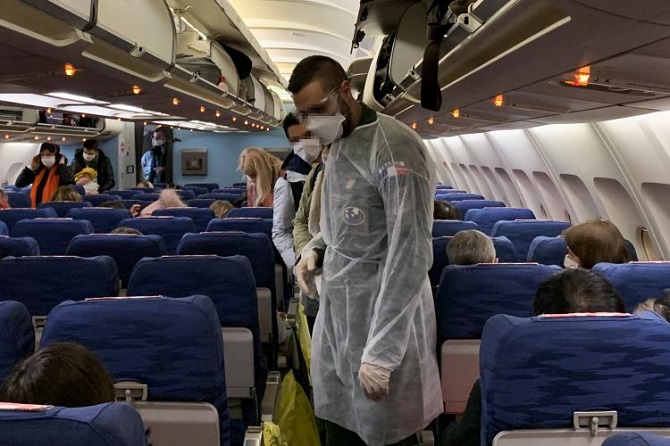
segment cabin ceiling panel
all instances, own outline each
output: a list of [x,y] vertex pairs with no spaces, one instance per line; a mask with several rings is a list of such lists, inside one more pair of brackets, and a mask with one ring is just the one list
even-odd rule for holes
[[629,117],[644,114],[649,112],[649,110],[625,106],[610,106],[597,109],[567,114],[568,115],[558,115],[536,119],[537,122],[548,124],[574,123],[585,122],[593,122],[605,120]]

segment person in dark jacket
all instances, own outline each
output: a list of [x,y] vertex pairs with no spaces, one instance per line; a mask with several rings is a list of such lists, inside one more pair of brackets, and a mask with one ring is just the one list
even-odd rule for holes
[[115,185],[114,173],[111,161],[99,147],[98,141],[91,139],[84,142],[84,148],[75,153],[73,162],[71,166],[74,176],[87,166],[93,169],[97,172],[98,193],[102,193],[112,189]]
[[31,161],[31,164],[23,169],[17,178],[15,184],[18,187],[24,187],[33,184],[30,194],[32,207],[36,207],[41,203],[45,203],[51,201],[51,197],[60,186],[69,184],[73,184],[73,174],[71,169],[67,165],[67,159],[64,155],[60,154],[60,146],[46,142],[40,146],[39,154],[35,155]]

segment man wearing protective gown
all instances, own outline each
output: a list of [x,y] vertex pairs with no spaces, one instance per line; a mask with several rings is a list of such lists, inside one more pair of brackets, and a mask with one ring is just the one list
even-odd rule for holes
[[435,177],[433,163],[418,135],[403,124],[356,102],[343,69],[334,60],[321,56],[312,56],[300,62],[294,70],[288,88],[293,94],[298,116],[323,144],[332,144],[322,185],[321,234],[308,244],[296,269],[301,288],[315,298],[314,274],[324,248],[319,312],[313,333],[311,369],[316,417],[326,420],[327,446],[343,444],[377,446],[418,444],[415,434],[443,411],[436,357],[436,324],[428,271],[432,262],[432,241],[431,234]]

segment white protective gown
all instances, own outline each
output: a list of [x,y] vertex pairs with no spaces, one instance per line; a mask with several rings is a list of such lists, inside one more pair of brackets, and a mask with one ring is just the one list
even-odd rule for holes
[[[436,355],[436,322],[430,284],[427,274],[432,262],[432,241],[431,234],[435,180],[434,165],[419,137],[402,123],[378,113],[376,121],[356,127],[352,134],[333,145],[327,163],[322,195],[321,236],[314,239],[308,247],[327,247],[324,262],[320,307],[313,334],[311,368],[316,415],[357,433],[370,446],[380,446],[396,443],[419,431],[443,411]],[[377,403],[368,399],[359,386],[358,373],[362,361],[392,369],[389,394]]]

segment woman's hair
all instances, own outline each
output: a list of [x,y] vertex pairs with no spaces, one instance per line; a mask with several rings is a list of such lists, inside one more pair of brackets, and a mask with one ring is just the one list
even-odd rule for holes
[[137,183],[136,187],[141,188],[154,188],[154,185],[150,182],[146,180],[142,180]]
[[273,190],[275,182],[278,179],[282,162],[280,159],[259,148],[251,147],[243,150],[240,156],[239,165],[239,169],[248,177],[254,180],[256,187],[255,202],[247,205],[258,206]]
[[222,200],[215,200],[209,207],[214,213],[216,218],[225,218],[234,206],[228,201]]
[[579,259],[581,268],[591,269],[596,264],[601,262],[616,263],[625,263],[628,259],[628,254],[625,245],[625,241],[620,231],[612,222],[605,220],[593,220],[571,226],[564,233],[564,237],[568,247]]
[[670,289],[665,290],[665,296],[661,298],[651,298],[644,301],[637,305],[634,313],[641,313],[639,312],[650,310],[655,312],[670,322]]
[[109,233],[112,234],[116,234],[135,235],[143,235],[142,232],[134,228],[129,227],[125,226],[121,226],[114,229]]
[[610,282],[602,276],[594,272],[584,269],[567,269],[558,273],[541,283],[535,295],[533,303],[533,311],[535,315],[548,314],[560,314],[590,312],[615,312],[626,313],[625,304],[618,293]]
[[115,401],[115,393],[112,379],[99,358],[93,353],[81,345],[69,342],[59,342],[38,351],[17,365],[5,382],[0,393],[0,400],[9,402],[29,404],[41,404],[68,407],[78,407],[95,405]]
[[64,185],[59,187],[52,196],[50,201],[59,201],[80,202],[82,201],[82,197],[72,186],[68,185]]

